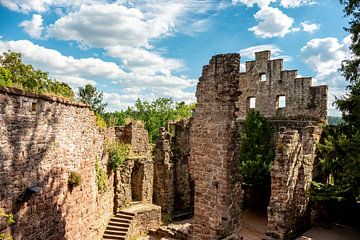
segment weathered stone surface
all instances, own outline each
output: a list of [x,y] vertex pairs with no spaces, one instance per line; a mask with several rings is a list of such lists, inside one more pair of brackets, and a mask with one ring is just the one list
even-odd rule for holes
[[133,121],[126,125],[127,126],[115,127],[116,138],[120,141],[120,142],[131,145],[131,146],[130,156],[139,156],[148,157],[148,148],[149,142],[148,137],[148,133],[145,129],[143,123],[142,123],[138,121]]
[[124,165],[119,168],[116,172],[115,179],[115,210],[126,207],[130,205],[134,202],[152,203],[153,193],[153,163],[151,159],[140,157],[136,158],[130,158],[125,161]]
[[[0,89],[0,208],[4,208],[5,212],[14,212],[16,223],[13,227],[14,239],[99,239],[113,210],[113,174],[108,173],[107,191],[101,195],[98,191],[95,166],[96,158],[106,170],[107,156],[103,154],[103,145],[106,136],[115,137],[114,132],[100,132],[97,128],[94,114],[86,105],[76,104],[57,98],[25,93],[17,90]],[[81,177],[81,184],[70,191],[67,182],[71,171],[76,171]],[[41,187],[41,192],[25,197],[26,202],[18,200],[26,189],[33,186]]]
[[[297,70],[283,70],[283,59],[276,59],[270,60],[271,51],[255,52],[255,61],[246,62],[246,72],[240,74],[240,90],[243,92],[237,104],[239,110],[236,115],[241,119],[245,119],[249,106],[249,97],[256,97],[255,109],[261,112],[266,118],[295,119],[306,119],[325,120],[327,116],[327,85],[315,87],[311,85],[312,77],[297,77]],[[286,108],[278,108],[278,96],[285,96],[286,100]],[[266,81],[260,81],[263,73],[266,77]]]
[[190,171],[195,183],[195,201],[194,228],[193,239],[221,239],[225,238],[240,239],[240,220],[242,193],[237,161],[234,157],[234,153],[238,147],[236,143],[236,137],[235,114],[236,108],[235,103],[238,101],[240,93],[239,88],[239,72],[240,56],[237,54],[225,54],[215,56],[211,59],[209,65],[204,66],[202,75],[199,80],[196,93],[197,99],[197,106],[190,129]]
[[154,203],[162,207],[162,212],[172,213],[186,209],[190,211],[193,207],[193,196],[194,192],[193,184],[189,172],[189,154],[190,150],[189,145],[189,129],[190,123],[186,120],[180,120],[169,124],[168,128],[173,128],[174,135],[172,138],[168,131],[163,128],[160,129],[160,137],[153,151],[154,159]]
[[154,160],[154,191],[153,200],[154,204],[160,205],[163,212],[172,213],[174,210],[174,168],[172,160],[171,143],[171,138],[170,133],[165,130],[165,128],[159,129],[160,133],[160,137],[155,147],[153,152]]
[[132,220],[130,228],[128,233],[129,239],[141,236],[147,234],[150,229],[158,229],[161,223],[161,209],[159,206],[151,204],[145,203],[141,203],[143,204],[136,204],[128,208],[123,210],[123,211],[135,214],[134,219]]
[[299,129],[293,129],[287,130],[284,126],[282,131],[277,133],[276,152],[276,156],[271,168],[271,197],[268,209],[268,224],[267,235],[272,239],[292,239],[298,234],[309,228],[310,222],[310,209],[308,205],[309,200],[306,194],[309,189],[312,180],[315,156],[316,145],[319,141],[321,134],[321,126],[309,126]]

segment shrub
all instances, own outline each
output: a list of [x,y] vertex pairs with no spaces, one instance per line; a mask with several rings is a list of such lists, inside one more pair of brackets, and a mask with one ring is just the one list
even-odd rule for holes
[[71,189],[72,188],[79,186],[81,183],[81,177],[77,172],[73,171],[70,174],[69,178],[68,179],[68,185]]
[[112,170],[117,170],[125,161],[129,154],[130,150],[130,145],[117,142],[118,141],[113,141],[115,142],[110,143],[108,147],[109,159],[109,165]]
[[97,158],[96,160],[95,168],[97,177],[97,183],[98,189],[100,193],[105,192],[107,189],[107,177],[106,173],[99,163]]
[[96,124],[100,129],[104,129],[107,128],[107,124],[105,120],[104,119],[101,114],[96,113]]

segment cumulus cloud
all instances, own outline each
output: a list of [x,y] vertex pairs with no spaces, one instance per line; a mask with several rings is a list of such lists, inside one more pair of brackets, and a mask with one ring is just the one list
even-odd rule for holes
[[292,8],[299,7],[305,5],[311,5],[316,4],[316,1],[312,0],[281,0],[280,2],[281,6],[285,7],[286,8]]
[[255,19],[259,21],[258,25],[249,28],[249,31],[253,31],[255,35],[261,38],[284,37],[288,33],[292,31],[291,27],[294,21],[294,19],[288,16],[281,11],[277,8],[269,7],[265,7],[261,9],[254,15]]
[[183,68],[184,66],[180,60],[171,58],[164,58],[158,53],[149,51],[145,49],[125,46],[115,46],[107,49],[107,55],[121,59],[124,65],[133,72],[152,74],[158,73],[169,76],[173,70],[177,70]]
[[43,21],[42,16],[38,14],[33,14],[31,20],[26,20],[20,23],[19,26],[23,28],[25,32],[29,34],[32,38],[36,38],[37,39],[41,38],[43,27],[42,25]]
[[320,28],[320,24],[313,23],[307,22],[303,22],[300,24],[303,30],[304,31],[310,33],[310,34],[313,33]]
[[[172,97],[176,100],[187,101],[194,101],[194,96],[193,89],[190,93],[187,89],[192,89],[196,83],[196,80],[187,78],[186,76],[175,76],[170,73],[166,74],[155,72],[132,71],[128,72],[124,71],[120,66],[113,62],[104,61],[98,58],[75,58],[71,56],[64,56],[58,51],[37,45],[27,40],[9,41],[4,41],[0,40],[0,53],[9,50],[23,53],[24,62],[49,73],[50,77],[67,83],[74,88],[88,84],[94,84],[99,83],[99,80],[106,84],[112,85],[111,89],[117,94],[127,96],[132,96],[132,99],[140,97],[142,99],[154,99],[159,96]],[[133,104],[133,101],[129,101],[120,106],[128,106]],[[109,109],[114,109],[119,105],[109,105]],[[158,61],[167,61],[160,58]],[[114,96],[109,93],[107,96]]]
[[340,41],[336,38],[328,37],[330,38],[319,38],[310,40],[300,51],[300,56],[304,63],[312,70],[316,73],[315,79],[314,80],[315,84],[325,84],[329,85],[329,107],[328,105],[330,115],[338,114],[333,105],[331,104],[334,102],[335,96],[340,96],[345,93],[345,89],[347,84],[345,80],[341,75],[339,71],[341,64],[342,60],[350,58],[351,56],[349,49],[348,50],[351,41],[349,36],[344,39]]

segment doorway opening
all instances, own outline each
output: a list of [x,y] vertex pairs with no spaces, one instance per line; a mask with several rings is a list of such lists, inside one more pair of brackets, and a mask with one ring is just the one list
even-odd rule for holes
[[144,165],[138,162],[138,161],[134,161],[134,166],[132,170],[131,179],[131,185],[132,201],[135,202],[141,202],[143,199],[143,187],[144,169]]

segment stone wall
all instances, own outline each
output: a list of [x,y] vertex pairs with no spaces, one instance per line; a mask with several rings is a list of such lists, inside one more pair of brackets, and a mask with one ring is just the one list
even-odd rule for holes
[[154,229],[158,229],[161,224],[161,207],[160,207],[156,205],[150,204],[146,203],[148,204],[136,204],[126,209],[126,212],[132,213],[135,214],[135,215],[131,223],[131,225],[128,231],[128,238],[131,239],[137,239],[137,237],[142,236],[148,234],[149,230]]
[[310,209],[308,205],[309,200],[306,194],[309,189],[313,174],[316,146],[319,141],[321,134],[321,126],[309,126],[298,129],[286,129],[286,127],[280,127],[277,137],[276,148],[276,156],[270,170],[271,176],[271,197],[268,209],[268,224],[267,235],[272,239],[291,239],[310,227]]
[[[191,179],[189,172],[189,156],[190,152],[189,139],[189,128],[190,124],[188,120],[183,119],[183,120],[172,122],[168,124],[168,130],[164,128],[160,128],[160,137],[153,151],[154,159],[154,203],[162,207],[162,212],[173,213],[178,212],[183,210],[187,210],[191,213],[194,203],[193,204],[194,192],[193,182]],[[168,131],[171,128],[173,132],[173,137]]]
[[164,129],[166,128],[159,128],[160,136],[158,141],[153,151],[154,163],[154,188],[153,203],[161,206],[162,212],[172,213],[174,210],[174,168],[172,160],[171,141],[171,136],[169,132]]
[[[255,61],[246,62],[246,72],[240,74],[240,89],[242,93],[238,102],[239,109],[237,116],[241,119],[245,119],[246,114],[250,107],[250,98],[255,96],[255,109],[261,112],[266,118],[295,119],[326,119],[327,115],[327,86],[312,86],[312,77],[297,77],[297,70],[283,70],[283,59],[278,59],[270,60],[271,51],[255,52]],[[285,105],[284,109],[279,107],[279,96],[285,96]],[[261,81],[262,76],[265,78]]]
[[130,205],[135,201],[137,202],[152,203],[153,193],[153,163],[151,159],[144,157],[135,157],[126,159],[124,165],[119,168],[116,172],[115,181],[115,211]]
[[143,123],[139,121],[133,121],[131,122],[125,126],[117,127],[115,127],[115,131],[116,135],[118,141],[122,142],[122,143],[131,145],[131,150],[130,155],[133,156],[148,156],[148,148],[149,142],[148,137],[148,133],[145,129]]
[[172,161],[174,165],[174,212],[180,211],[186,209],[193,210],[194,202],[194,184],[189,172],[189,165],[190,147],[189,143],[190,131],[190,122],[184,119],[179,121],[172,123],[174,130],[174,135],[171,140]]
[[190,172],[195,182],[195,197],[194,230],[193,238],[198,240],[203,239],[240,239],[240,221],[242,194],[241,187],[241,181],[238,169],[238,161],[234,155],[238,147],[236,139],[236,131],[235,120],[236,104],[239,100],[239,72],[240,58],[239,54],[226,54],[213,56],[208,65],[204,66],[202,75],[199,79],[196,92],[197,104],[190,129]]
[[[106,136],[114,137],[114,131],[100,132],[96,125],[96,120],[93,112],[85,104],[73,103],[64,99],[33,94],[13,89],[0,88],[0,207],[6,211],[14,213],[16,222],[12,228],[14,239],[81,239],[100,239],[109,218],[112,214],[114,193],[112,173],[108,172],[107,191],[101,195],[98,191],[95,164],[97,159],[106,171],[107,158],[103,148]],[[81,184],[71,191],[67,183],[71,171],[76,171],[81,177]],[[30,195],[27,189],[34,186],[38,186],[41,192]]]

